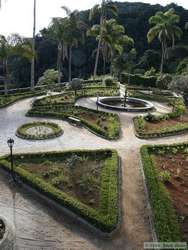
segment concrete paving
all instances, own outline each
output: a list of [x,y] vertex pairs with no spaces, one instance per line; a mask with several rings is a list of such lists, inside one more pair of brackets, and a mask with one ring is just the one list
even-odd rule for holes
[[[110,239],[104,239],[91,232],[86,228],[76,223],[61,212],[49,206],[43,201],[22,188],[9,181],[10,177],[2,173],[0,175],[0,214],[5,217],[16,228],[16,235],[14,249],[42,250],[97,250],[101,249],[110,250],[139,250],[143,249],[143,242],[152,240],[150,224],[148,218],[149,214],[147,200],[144,190],[144,186],[142,174],[142,167],[140,161],[139,148],[144,144],[161,144],[182,142],[188,140],[188,134],[165,138],[146,140],[141,140],[135,137],[132,119],[137,114],[125,113],[118,113],[120,117],[122,129],[120,139],[116,141],[109,141],[96,136],[86,129],[72,126],[65,121],[49,119],[42,119],[25,117],[25,113],[30,109],[32,98],[17,102],[11,106],[0,110],[0,155],[8,154],[9,150],[6,142],[8,137],[15,138],[14,153],[19,153],[51,151],[57,151],[73,149],[88,149],[115,148],[118,152],[122,159],[122,208],[123,218],[120,230]],[[15,132],[18,127],[24,123],[38,120],[46,120],[58,123],[64,130],[64,135],[55,139],[44,141],[29,141],[20,139],[15,136]],[[78,100],[77,105],[83,106],[96,109],[96,98],[85,98]],[[168,106],[157,104],[157,112],[161,113],[170,111]]]

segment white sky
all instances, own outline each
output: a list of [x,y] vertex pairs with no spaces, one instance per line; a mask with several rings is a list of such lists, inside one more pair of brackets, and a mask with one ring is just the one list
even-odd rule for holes
[[[0,11],[0,34],[7,35],[11,33],[18,33],[24,36],[32,36],[32,27],[33,19],[32,21],[33,9],[33,0],[1,0],[3,1],[2,5],[2,9]],[[37,31],[47,26],[50,22],[52,17],[63,16],[64,14],[63,10],[60,7],[64,5],[68,6],[72,10],[76,9],[81,10],[88,9],[97,3],[101,3],[101,0],[42,0],[37,0]],[[165,5],[171,3],[173,0],[143,0],[139,1],[152,4],[160,3],[158,4]],[[188,9],[188,0],[174,0],[175,3]],[[134,2],[137,0],[129,0],[129,2]],[[119,0],[120,2],[124,2],[124,0]]]

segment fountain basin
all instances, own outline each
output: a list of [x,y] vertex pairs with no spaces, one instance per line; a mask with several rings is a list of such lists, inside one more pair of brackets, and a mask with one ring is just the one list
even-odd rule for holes
[[124,107],[124,98],[120,97],[101,97],[97,102],[98,105],[107,109],[111,109],[116,110],[128,112],[144,112],[152,110],[154,107],[154,105],[152,103],[141,99],[135,98],[130,97],[126,98],[126,104]]

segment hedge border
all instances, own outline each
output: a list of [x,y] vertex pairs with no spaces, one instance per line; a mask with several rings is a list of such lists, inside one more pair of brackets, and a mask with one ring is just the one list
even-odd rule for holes
[[[111,204],[111,208],[114,213],[105,213],[105,215],[99,211],[96,210],[69,196],[65,193],[60,191],[51,185],[47,183],[41,179],[31,174],[27,171],[19,167],[16,168],[15,171],[17,175],[20,179],[24,183],[43,195],[50,199],[69,210],[73,213],[79,216],[98,230],[107,235],[111,235],[115,231],[116,231],[119,225],[120,215],[120,210],[119,206],[120,202],[119,200],[120,194],[120,182],[119,178],[120,164],[119,158],[117,152],[114,150],[105,149],[101,150],[75,150],[60,152],[45,152],[37,153],[17,154],[13,157],[18,157],[25,156],[29,157],[42,155],[42,157],[47,156],[63,156],[64,154],[75,153],[79,154],[86,153],[91,153],[95,154],[100,153],[111,153],[111,164],[106,166],[107,168],[106,174],[108,175],[108,171],[114,173],[115,168],[117,185],[114,185],[114,181],[110,182],[111,179],[109,179],[109,185],[106,192],[111,194],[116,191],[116,202],[107,203]],[[7,156],[2,156],[4,157],[0,157],[0,167],[6,171],[10,172],[10,165],[7,160]]]
[[155,166],[150,154],[150,150],[154,147],[158,149],[162,147],[172,147],[167,145],[154,146],[148,145],[143,145],[140,150],[141,158],[148,191],[150,202],[152,208],[154,225],[157,235],[159,241],[164,242],[168,242],[181,241],[180,230],[176,214],[169,194],[163,183],[158,180],[157,173]]
[[[179,128],[174,126],[171,127],[166,129],[161,129],[160,131],[146,132],[142,129],[140,128],[139,123],[140,119],[144,119],[146,116],[137,116],[133,118],[134,128],[135,134],[138,138],[143,139],[148,139],[165,137],[172,136],[185,133],[188,132],[188,124],[182,124]],[[173,111],[167,114],[162,115],[158,116],[155,116],[156,119],[160,121],[161,120],[167,120],[180,117],[180,116],[184,114],[185,110],[185,106],[182,99],[180,98],[176,98],[172,104],[173,107]]]
[[[22,139],[31,140],[40,140],[53,139],[58,137],[62,135],[64,131],[63,130],[59,125],[55,123],[49,122],[35,121],[37,122],[27,123],[22,125],[18,128],[16,132],[16,136]],[[25,130],[29,129],[30,128],[35,127],[38,126],[43,126],[51,128],[54,131],[51,133],[47,134],[40,137],[41,136],[27,134]]]
[[[80,117],[76,117],[74,114],[74,117],[80,120],[83,125],[93,133],[96,134],[96,135],[108,140],[116,140],[120,138],[121,126],[120,125],[120,119],[118,115],[117,114],[109,113],[103,111],[99,111],[95,110],[80,106],[73,106],[74,109],[78,108],[87,111],[91,111],[95,113],[106,114],[104,115],[112,116],[117,118],[118,127],[113,136],[107,135],[109,134],[104,132],[106,131],[101,130],[100,127],[94,125],[89,123],[84,119],[81,119]],[[68,120],[68,116],[69,118],[70,114],[65,114],[57,112],[47,112],[42,110],[38,110],[34,108],[34,112],[32,109],[27,112],[26,116],[33,117],[42,117],[47,118],[45,117],[52,118],[61,119],[69,121]],[[45,112],[47,113],[44,113]]]
[[[40,92],[36,93],[30,93],[24,94],[26,93],[22,94],[17,94],[12,96],[16,97],[14,96],[20,96],[14,100],[12,100],[9,102],[5,104],[0,105],[0,109],[8,107],[19,101],[29,98],[37,96],[41,96],[45,94],[45,92]],[[1,94],[0,97],[1,99]]]

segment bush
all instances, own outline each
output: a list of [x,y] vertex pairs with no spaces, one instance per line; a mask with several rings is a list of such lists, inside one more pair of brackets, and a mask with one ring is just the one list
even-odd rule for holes
[[153,67],[151,67],[150,70],[146,71],[145,74],[146,77],[153,76],[156,74],[156,69]]
[[[54,123],[46,122],[34,122],[30,123],[24,124],[17,129],[16,134],[19,137],[23,139],[32,140],[42,140],[55,138],[61,136],[63,133],[63,131],[59,125]],[[40,126],[52,129],[52,132],[45,134],[29,134],[27,131],[28,129],[37,127]]]
[[150,202],[152,208],[155,228],[159,241],[164,242],[172,242],[181,241],[180,230],[177,217],[173,207],[171,198],[163,183],[159,181],[156,169],[151,157],[150,152],[153,153],[158,150],[158,146],[143,146],[141,149],[141,154],[144,171],[146,179],[146,182],[149,194]]
[[164,74],[160,75],[157,79],[156,86],[160,89],[168,89],[169,85],[171,82],[173,78],[172,77],[170,74]]
[[188,57],[185,58],[181,61],[180,62],[177,67],[176,72],[178,74],[188,74]]
[[159,180],[164,183],[169,182],[171,178],[171,175],[169,171],[165,170],[163,171],[161,171],[158,176],[159,176]]
[[155,76],[149,76],[149,77],[142,75],[138,74],[134,74],[122,73],[120,76],[120,82],[123,83],[128,83],[129,79],[130,76],[130,84],[133,85],[138,85],[150,87],[156,87],[156,85],[157,77]]
[[57,71],[53,69],[50,69],[46,70],[43,74],[43,76],[39,78],[38,83],[38,85],[52,85],[56,83],[57,83],[58,77],[58,71]]
[[103,82],[107,88],[108,87],[114,86],[117,84],[114,82],[114,78],[110,76],[108,76],[104,78],[103,81]]
[[78,78],[74,78],[75,79],[72,79],[71,83],[71,87],[75,92],[75,96],[76,94],[78,89],[79,90],[82,88],[83,80]]

